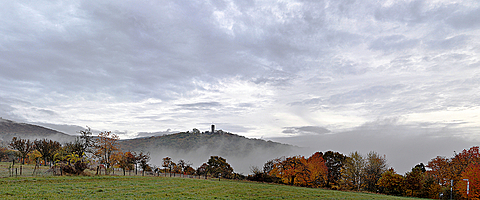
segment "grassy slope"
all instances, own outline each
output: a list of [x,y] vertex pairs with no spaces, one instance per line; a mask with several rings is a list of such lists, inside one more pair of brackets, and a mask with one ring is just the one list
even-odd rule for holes
[[279,185],[245,182],[241,181],[213,180],[175,178],[163,177],[132,177],[110,176],[86,177],[75,177],[63,176],[65,177],[9,178],[0,179],[0,199],[17,199],[21,198],[34,199],[407,199],[403,198],[372,194],[346,192]]

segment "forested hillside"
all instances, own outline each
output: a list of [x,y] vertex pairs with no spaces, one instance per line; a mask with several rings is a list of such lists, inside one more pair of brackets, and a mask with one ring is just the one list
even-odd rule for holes
[[251,139],[241,136],[221,131],[200,133],[198,130],[191,132],[183,132],[175,134],[127,140],[123,140],[119,142],[123,151],[130,151],[150,153],[152,160],[151,162],[156,165],[161,165],[162,158],[169,156],[174,160],[183,159],[193,164],[193,166],[199,166],[211,156],[216,155],[226,158],[228,162],[234,166],[236,172],[246,174],[250,173],[251,166],[260,166],[268,160],[279,156],[300,154],[303,149],[299,147],[258,139]]
[[224,155],[240,156],[251,153],[253,151],[259,148],[268,149],[273,149],[283,151],[291,150],[296,147],[290,145],[282,144],[275,142],[258,139],[251,139],[234,134],[220,131],[214,133],[184,132],[168,135],[122,140],[120,142],[122,150],[131,151],[142,151],[158,149],[170,149],[184,152],[188,152],[199,149],[201,148],[211,152],[219,152]]

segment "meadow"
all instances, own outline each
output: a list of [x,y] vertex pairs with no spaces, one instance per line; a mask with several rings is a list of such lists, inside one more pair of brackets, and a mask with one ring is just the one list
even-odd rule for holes
[[242,181],[210,179],[208,180],[202,179],[142,176],[41,176],[37,177],[9,177],[0,179],[0,199],[412,199],[408,198],[365,193],[337,191],[312,188],[306,188],[290,186]]

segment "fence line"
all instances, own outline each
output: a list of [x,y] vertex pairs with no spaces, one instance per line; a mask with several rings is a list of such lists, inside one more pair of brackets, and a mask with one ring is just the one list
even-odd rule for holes
[[[52,166],[54,167],[44,166],[27,165],[17,164],[13,165],[10,163],[0,163],[0,177],[4,178],[7,177],[23,177],[46,176],[57,176],[64,175],[60,166]],[[165,173],[149,171],[145,171],[143,174],[141,170],[125,170],[125,176],[147,176],[176,177],[183,178],[202,179],[206,179],[210,177],[210,176],[205,177],[204,175],[190,175],[179,173]],[[109,169],[108,171],[104,168],[90,168],[85,170],[88,174],[93,175],[105,175],[124,176],[124,172],[121,168],[117,168]]]

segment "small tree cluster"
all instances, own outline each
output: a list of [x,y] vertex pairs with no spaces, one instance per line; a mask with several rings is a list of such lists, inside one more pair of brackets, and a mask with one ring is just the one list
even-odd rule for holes
[[310,187],[323,187],[338,188],[338,183],[340,176],[340,171],[344,164],[345,160],[345,156],[339,152],[328,151],[324,153],[318,151],[308,158],[301,156],[295,156],[286,158],[282,157],[267,161],[264,165],[262,171],[257,167],[252,167],[251,170],[253,174],[248,177],[249,180],[267,182],[271,182]]
[[349,190],[363,190],[373,192],[379,192],[380,190],[377,183],[381,176],[387,169],[387,162],[385,156],[381,156],[377,153],[372,151],[373,152],[368,153],[366,157],[357,152],[353,152],[349,154],[346,158],[344,165],[341,169],[341,188]]

